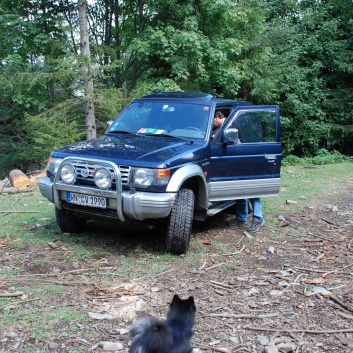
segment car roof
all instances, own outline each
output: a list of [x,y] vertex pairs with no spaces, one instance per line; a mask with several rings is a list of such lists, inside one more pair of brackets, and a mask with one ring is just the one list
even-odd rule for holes
[[240,105],[252,105],[252,103],[244,101],[219,98],[218,98],[211,94],[203,92],[155,92],[157,93],[152,93],[135,100],[136,101],[144,101],[148,100],[161,101],[195,102],[204,103],[224,103]]

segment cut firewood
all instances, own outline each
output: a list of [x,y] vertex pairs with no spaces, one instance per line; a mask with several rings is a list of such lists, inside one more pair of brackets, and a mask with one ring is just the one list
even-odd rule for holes
[[1,192],[3,188],[7,186],[6,185],[9,183],[9,179],[7,178],[3,179],[5,180],[0,181],[0,190]]
[[10,194],[19,193],[30,192],[34,190],[34,188],[33,186],[30,186],[26,187],[19,187],[21,188],[16,187],[12,187],[4,188],[1,190],[0,189],[0,194],[6,193]]
[[30,184],[32,185],[36,185],[38,184],[38,180],[41,178],[45,177],[46,175],[46,171],[40,171],[42,172],[37,172],[35,175],[30,177]]
[[17,169],[13,169],[9,174],[9,178],[13,187],[20,188],[24,187],[28,187],[30,184],[30,179],[21,171]]

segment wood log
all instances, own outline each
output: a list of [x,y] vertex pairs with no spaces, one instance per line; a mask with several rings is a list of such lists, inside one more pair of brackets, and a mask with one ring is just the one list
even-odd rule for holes
[[2,190],[6,185],[6,183],[10,180],[7,178],[3,179],[5,180],[0,181],[0,191],[2,191]]
[[36,185],[38,184],[38,180],[41,178],[45,177],[46,176],[46,172],[45,170],[39,173],[34,176],[30,177],[30,185]]
[[19,188],[15,187],[6,187],[1,190],[0,189],[0,194],[6,194],[4,193],[10,194],[19,193],[30,192],[34,190],[35,189],[34,186],[31,186],[27,187],[23,187]]
[[30,184],[30,179],[21,171],[17,169],[13,169],[9,174],[9,178],[13,187],[20,188],[24,187],[28,187]]

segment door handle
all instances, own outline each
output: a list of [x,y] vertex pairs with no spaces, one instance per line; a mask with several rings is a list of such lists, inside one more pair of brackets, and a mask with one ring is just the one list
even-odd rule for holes
[[278,158],[275,156],[265,156],[265,159],[269,160],[273,160],[273,161]]

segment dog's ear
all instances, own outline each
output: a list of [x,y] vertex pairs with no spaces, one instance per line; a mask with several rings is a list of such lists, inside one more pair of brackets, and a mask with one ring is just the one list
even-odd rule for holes
[[196,308],[194,298],[195,297],[191,296],[187,299],[188,305],[189,303],[192,307],[195,312],[196,310]]
[[194,297],[192,296],[191,296],[186,300],[193,304],[196,303],[194,301]]
[[177,305],[175,304],[181,301],[180,297],[176,294],[174,294],[173,299],[170,305],[171,306]]
[[193,298],[192,296],[188,298],[187,301],[188,302],[191,304],[195,305],[195,303],[194,296]]

